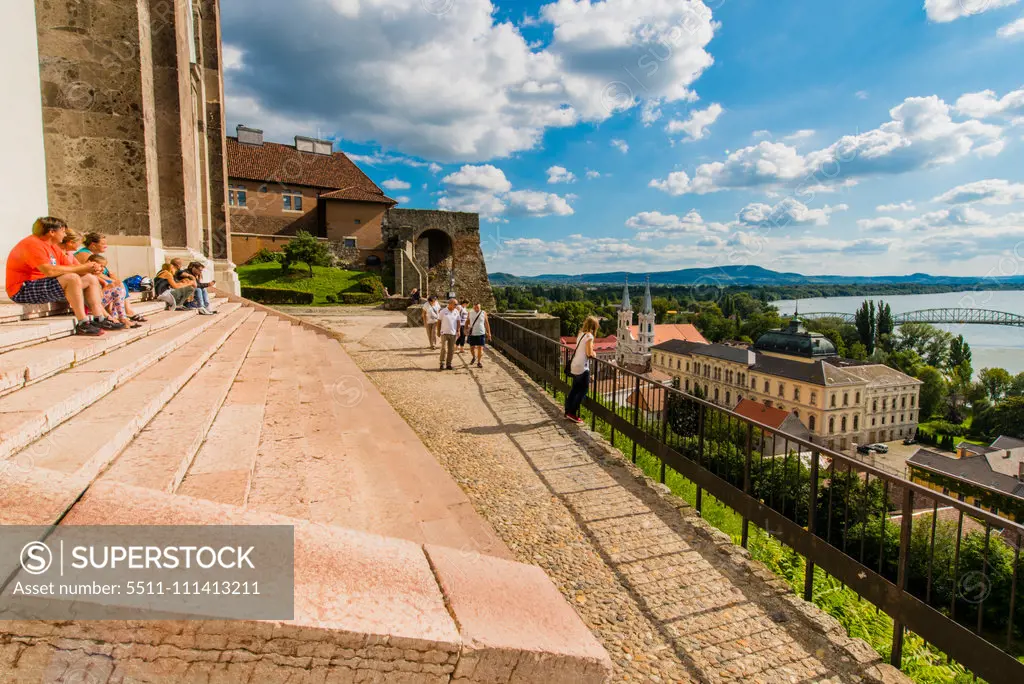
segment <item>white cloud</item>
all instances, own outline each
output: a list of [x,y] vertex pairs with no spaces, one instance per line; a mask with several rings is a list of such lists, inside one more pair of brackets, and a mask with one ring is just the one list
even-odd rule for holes
[[662,117],[662,113],[657,100],[648,100],[644,102],[641,112],[641,121],[645,127],[651,125]]
[[372,166],[399,164],[415,168],[427,168],[430,172],[435,174],[441,170],[441,166],[433,162],[426,162],[407,157],[400,155],[388,154],[377,151],[371,154],[367,155],[346,152],[345,154],[354,162],[358,164],[364,164]]
[[801,129],[787,136],[783,136],[783,140],[792,141],[796,141],[808,138],[813,136],[816,132],[815,130],[811,129]]
[[568,197],[563,197],[556,194],[530,190],[511,191],[506,196],[508,207],[508,215],[539,217],[551,215],[563,216],[572,215],[574,211],[567,201]]
[[631,217],[625,222],[626,226],[637,231],[637,239],[642,241],[672,237],[684,234],[692,234],[705,235],[709,233],[722,233],[727,232],[729,225],[719,223],[707,223],[696,210],[691,210],[685,215],[664,214],[657,211],[641,212]]
[[407,204],[412,200],[407,196],[399,196],[394,198],[399,204]]
[[868,91],[864,90],[859,90],[854,94],[857,99],[866,100],[870,97]]
[[1024,201],[1024,183],[1014,183],[1001,179],[986,179],[965,184],[954,188],[936,197],[933,201],[941,202],[949,204],[963,204],[978,203],[992,205],[1004,205]]
[[739,212],[738,217],[741,224],[750,225],[758,225],[770,228],[777,228],[808,225],[821,226],[828,225],[831,214],[837,211],[846,211],[849,207],[843,203],[832,207],[828,205],[817,209],[811,209],[802,203],[792,198],[788,198],[773,206],[762,203],[753,203],[746,206]]
[[610,144],[624,154],[628,153],[629,149],[629,145],[623,140],[619,139],[611,139]]
[[913,211],[917,209],[913,202],[905,201],[905,202],[885,204],[879,205],[876,207],[876,211],[881,212],[904,211]]
[[601,173],[595,170],[587,169],[585,174],[587,179],[593,179],[601,177]]
[[[481,161],[535,148],[547,129],[601,121],[640,104],[651,118],[658,103],[689,102],[696,98],[690,86],[714,61],[707,49],[717,27],[707,6],[699,0],[557,0],[542,6],[536,19],[551,39],[543,46],[530,46],[515,23],[499,16],[490,0],[460,0],[442,17],[432,17],[423,11],[422,0],[316,0],[290,5],[288,22],[281,22],[279,0],[237,0],[222,4],[225,51],[235,57],[225,83],[231,125],[240,121],[263,127],[271,138],[287,139],[299,131],[342,131],[347,139],[374,142],[421,157],[443,161]],[[295,92],[295,73],[301,73],[318,87]]]
[[428,170],[433,174],[439,173],[442,169],[441,165],[436,163],[432,162],[428,164]]
[[752,132],[751,137],[756,139],[769,138],[773,137],[770,131],[766,129],[760,129]]
[[671,134],[684,133],[691,140],[700,140],[708,135],[710,126],[717,120],[724,110],[719,103],[714,103],[703,110],[693,110],[686,120],[671,120],[666,127],[667,132]]
[[934,22],[941,23],[950,22],[960,18],[983,13],[987,11],[1016,4],[1020,0],[925,0],[924,5],[928,19]]
[[410,183],[401,180],[397,178],[392,178],[382,182],[382,186],[390,190],[406,190],[411,187]]
[[560,196],[556,194],[530,190],[512,190],[512,185],[501,170],[491,164],[479,165],[464,165],[456,172],[445,176],[441,181],[445,187],[437,201],[437,206],[442,210],[474,212],[478,213],[486,220],[494,222],[504,215],[539,217],[551,215],[571,215],[573,210],[569,203],[573,196]]
[[551,184],[562,183],[571,183],[576,180],[576,176],[571,172],[562,166],[555,165],[547,168],[547,183]]
[[1024,17],[1023,17],[1002,27],[997,31],[997,35],[1002,38],[1009,38],[1024,33]]
[[861,230],[873,232],[894,232],[904,229],[905,222],[892,217],[877,217],[879,218],[863,219],[857,221],[857,225]]
[[[963,95],[957,101],[955,107],[960,114],[978,119],[996,117],[1024,117],[1024,88],[1007,93],[1000,99],[993,90],[987,90]],[[1020,123],[1021,119],[1015,119],[1014,123]]]
[[897,174],[954,162],[972,152],[984,155],[997,154],[1001,146],[1002,127],[971,119],[959,123],[950,116],[950,106],[936,96],[908,98],[889,112],[890,120],[879,127],[860,134],[844,136],[827,147],[804,154],[788,144],[765,141],[729,153],[724,161],[700,164],[691,177],[684,172],[675,172],[664,180],[654,179],[649,185],[674,195],[710,193],[728,189],[763,187],[771,188],[801,178],[809,185],[826,185],[872,175]]

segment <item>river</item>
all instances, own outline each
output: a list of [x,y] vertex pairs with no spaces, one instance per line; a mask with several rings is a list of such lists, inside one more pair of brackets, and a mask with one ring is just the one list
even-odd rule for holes
[[[831,312],[854,313],[866,299],[883,300],[891,307],[893,314],[932,308],[975,308],[988,309],[1024,315],[1024,291],[985,291],[957,292],[937,294],[856,296],[852,297],[830,297],[799,300],[799,313]],[[1001,367],[1013,374],[1024,372],[1024,328],[993,325],[950,324],[935,326],[955,334],[962,334],[972,349],[972,365],[976,372],[982,368]],[[782,314],[794,314],[795,304],[794,300],[780,300],[773,303]]]

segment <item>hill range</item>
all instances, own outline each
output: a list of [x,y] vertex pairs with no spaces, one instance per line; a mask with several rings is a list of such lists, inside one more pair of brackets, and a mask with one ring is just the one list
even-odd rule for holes
[[987,282],[996,285],[1024,284],[1024,275],[998,277],[954,276],[937,276],[921,273],[899,276],[818,275],[811,276],[790,272],[780,272],[753,265],[732,265],[723,267],[695,268],[647,273],[617,272],[570,275],[558,274],[545,274],[534,276],[521,276],[500,272],[488,274],[491,284],[497,286],[541,284],[574,284],[597,285],[621,284],[628,278],[631,283],[642,283],[648,276],[652,285],[700,285],[712,287],[739,286],[762,286],[829,284],[833,285],[854,284],[974,285]]

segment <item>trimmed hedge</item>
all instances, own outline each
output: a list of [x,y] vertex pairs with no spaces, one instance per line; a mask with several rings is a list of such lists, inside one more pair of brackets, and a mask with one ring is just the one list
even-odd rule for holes
[[249,259],[246,264],[252,264],[271,263],[275,262],[280,263],[283,259],[285,255],[281,252],[274,252],[266,248],[261,248],[258,252]]
[[241,287],[241,296],[256,302],[264,304],[288,304],[311,305],[314,300],[314,294],[310,292],[303,292],[276,288],[254,287]]
[[342,292],[338,294],[338,301],[343,304],[371,304],[380,301],[380,298],[374,294],[361,292]]

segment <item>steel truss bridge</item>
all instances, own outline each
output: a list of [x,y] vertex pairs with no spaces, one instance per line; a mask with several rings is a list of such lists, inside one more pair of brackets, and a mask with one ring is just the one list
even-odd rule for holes
[[[1024,327],[1024,315],[985,309],[969,308],[937,308],[933,309],[918,310],[893,315],[894,324],[898,326],[908,323],[950,324],[980,324]],[[855,322],[855,314],[835,312],[817,312],[797,315],[801,318],[810,320],[831,319],[838,319],[851,324]]]

